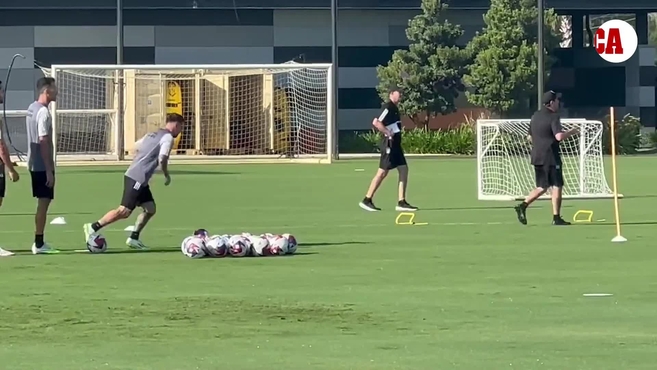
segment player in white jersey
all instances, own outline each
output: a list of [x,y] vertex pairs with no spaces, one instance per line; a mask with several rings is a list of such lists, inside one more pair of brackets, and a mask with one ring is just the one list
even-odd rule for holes
[[[8,171],[9,177],[12,182],[15,182],[19,180],[19,175],[16,171],[10,158],[10,153],[5,143],[5,138],[6,134],[5,129],[5,124],[0,118],[0,206],[2,205],[5,194],[6,187],[5,168],[6,167]],[[0,257],[14,256],[14,253],[0,247]],[[2,86],[2,82],[0,80],[0,104],[4,103],[4,99]]]
[[174,138],[178,136],[182,128],[184,118],[178,114],[168,114],[166,118],[166,127],[155,132],[146,135],[136,143],[137,153],[124,177],[124,184],[123,197],[119,207],[110,211],[97,222],[84,225],[85,241],[89,240],[89,236],[104,227],[122,219],[128,218],[136,207],[140,206],[144,211],[138,216],[134,230],[126,242],[128,247],[142,250],[147,248],[140,240],[140,233],[154,215],[156,211],[155,202],[148,183],[159,165],[165,178],[165,186],[169,185],[171,181],[168,169],[168,161]]

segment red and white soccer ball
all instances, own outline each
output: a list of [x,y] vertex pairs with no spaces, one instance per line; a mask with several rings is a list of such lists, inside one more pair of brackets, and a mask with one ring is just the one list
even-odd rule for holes
[[249,239],[251,243],[251,255],[257,257],[267,255],[269,254],[269,243],[267,239],[259,236],[251,236]]
[[196,259],[206,257],[206,248],[204,240],[202,238],[195,236],[191,236],[184,239],[181,245],[181,250],[184,255],[190,258]]
[[250,253],[250,248],[251,244],[248,239],[245,238],[240,235],[234,235],[229,239],[228,244],[228,250],[231,256],[236,257],[243,257]]
[[294,254],[297,250],[298,244],[297,239],[292,235],[287,233],[282,235],[283,237],[287,239],[288,243],[286,254]]
[[216,235],[208,238],[208,239],[205,243],[205,249],[206,253],[209,257],[213,257],[218,258],[224,257],[229,254],[228,247],[228,241],[221,236]]
[[97,233],[95,233],[90,235],[87,241],[87,249],[92,253],[104,253],[107,249],[108,245],[105,237]]
[[280,235],[276,235],[268,234],[269,248],[268,250],[269,254],[273,256],[284,255],[288,252],[288,240]]

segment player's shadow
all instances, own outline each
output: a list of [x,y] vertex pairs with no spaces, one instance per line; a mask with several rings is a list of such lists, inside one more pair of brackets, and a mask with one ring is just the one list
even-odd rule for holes
[[354,245],[371,244],[370,242],[354,241],[345,241],[343,242],[327,242],[307,243],[303,243],[302,246],[305,247],[326,246],[331,246],[350,245]]
[[[89,215],[94,214],[91,212],[57,212],[53,213],[48,213],[49,216],[58,216],[77,215]],[[23,213],[0,213],[0,217],[7,216],[34,216],[34,212],[27,212]]]
[[628,199],[642,199],[653,198],[657,198],[657,194],[647,194],[645,195],[630,195],[624,196],[621,198],[619,198],[619,200]]
[[[240,173],[236,172],[220,171],[198,170],[188,170],[172,169],[170,172],[171,175],[239,175]],[[102,168],[83,170],[74,169],[65,171],[68,173],[83,173],[87,174],[91,173],[114,174],[121,174],[125,173],[126,169],[125,167],[109,168]]]
[[[509,205],[501,206],[484,206],[462,207],[447,207],[425,208],[420,208],[419,211],[469,211],[484,210],[488,210],[513,209],[514,205]],[[541,204],[536,202],[536,205],[532,205],[532,207],[541,208]],[[563,205],[562,208],[572,208],[572,205]]]
[[[621,222],[622,227],[623,226],[644,225],[657,225],[657,221],[638,221],[634,222]],[[575,225],[580,226],[605,226],[607,227],[615,225],[615,222],[595,222],[591,223],[575,223]]]

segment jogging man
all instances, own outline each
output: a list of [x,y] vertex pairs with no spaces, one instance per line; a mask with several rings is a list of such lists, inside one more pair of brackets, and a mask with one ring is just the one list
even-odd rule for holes
[[551,189],[553,216],[552,225],[570,225],[570,222],[564,221],[560,214],[562,199],[562,189],[564,185],[560,152],[560,142],[565,140],[577,133],[577,128],[564,133],[558,112],[560,103],[561,95],[552,91],[548,91],[542,96],[542,108],[532,116],[528,134],[532,143],[531,156],[531,162],[535,170],[536,188],[528,195],[524,202],[518,204],[515,208],[518,220],[522,225],[527,225],[526,210],[531,204],[548,190]]

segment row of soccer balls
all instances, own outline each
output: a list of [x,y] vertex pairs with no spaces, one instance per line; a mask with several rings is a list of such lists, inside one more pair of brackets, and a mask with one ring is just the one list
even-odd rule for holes
[[236,235],[217,235],[211,236],[204,230],[197,230],[195,234],[184,239],[181,244],[181,250],[184,255],[190,258],[201,258],[208,257],[219,258],[228,256],[237,257],[256,256],[277,256],[296,253],[297,247],[297,240],[292,234],[271,234],[253,235],[249,233],[244,233]]

